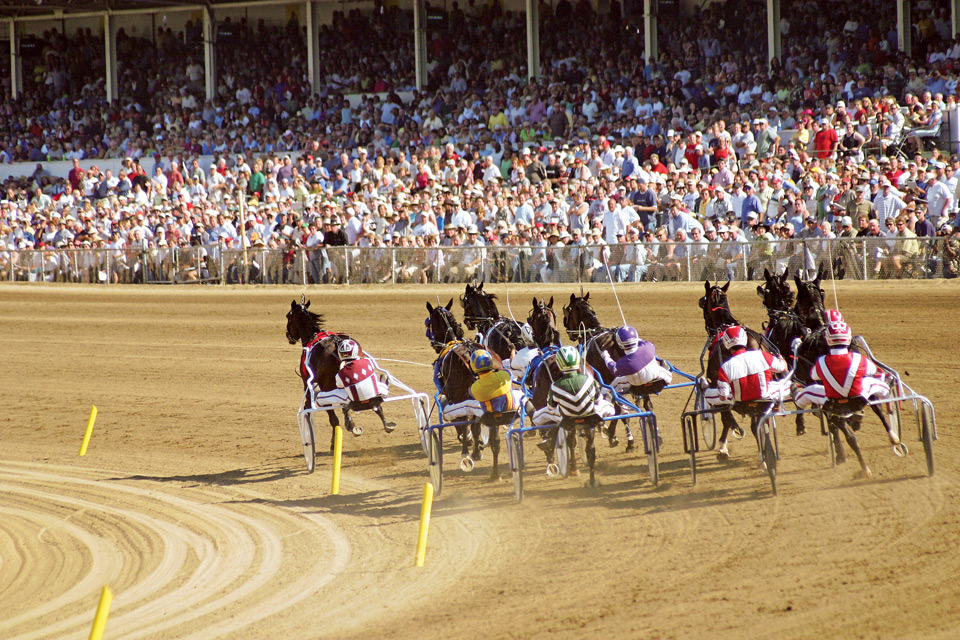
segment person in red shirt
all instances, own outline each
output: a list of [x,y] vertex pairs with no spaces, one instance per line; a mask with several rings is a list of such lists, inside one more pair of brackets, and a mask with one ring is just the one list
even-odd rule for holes
[[353,340],[348,338],[342,341],[337,349],[341,360],[341,367],[336,378],[336,388],[328,391],[322,391],[315,388],[315,406],[344,405],[352,401],[364,401],[375,397],[388,395],[389,391],[388,385],[378,379],[377,370],[372,360],[362,356],[359,345]]
[[827,159],[833,157],[836,151],[839,141],[838,135],[836,131],[832,126],[828,118],[823,118],[820,122],[820,128],[814,136],[814,141],[816,156],[821,159]]
[[795,400],[798,408],[807,409],[817,405],[823,405],[827,399],[841,399],[859,396],[868,401],[889,396],[890,386],[882,379],[882,375],[873,361],[857,352],[850,352],[849,347],[852,333],[850,328],[838,311],[831,310],[826,313],[827,322],[825,332],[825,339],[830,351],[818,359],[812,368],[810,374],[811,379],[819,382],[805,387],[799,391]]
[[68,175],[68,179],[73,190],[83,194],[82,182],[85,175],[85,171],[80,166],[78,159],[73,159],[73,166]]

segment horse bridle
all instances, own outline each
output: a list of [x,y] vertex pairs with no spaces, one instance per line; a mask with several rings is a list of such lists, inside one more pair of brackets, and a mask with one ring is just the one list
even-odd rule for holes
[[569,339],[582,343],[602,332],[603,328],[600,324],[595,311],[588,306],[583,315],[587,315],[595,321],[598,326],[587,328],[582,318],[577,329],[572,329],[567,327],[567,318],[573,309],[573,305],[566,305],[563,307],[564,315],[564,327]]
[[[541,312],[535,317],[532,312],[527,318],[527,322],[534,330],[534,335],[536,338],[537,329],[537,325],[546,322],[546,329],[552,329],[552,334],[550,337],[551,344],[554,337],[559,338],[559,333],[556,328],[556,312],[541,301],[536,308]],[[550,322],[551,317],[553,321],[552,328]]]
[[[442,307],[437,307],[435,309],[443,320],[446,326],[443,336],[444,338],[448,335],[452,335],[453,340],[459,339],[452,321],[453,316],[448,310]],[[427,328],[427,336],[433,348],[439,350],[446,346],[449,342],[438,341],[433,331],[433,314],[426,320]]]

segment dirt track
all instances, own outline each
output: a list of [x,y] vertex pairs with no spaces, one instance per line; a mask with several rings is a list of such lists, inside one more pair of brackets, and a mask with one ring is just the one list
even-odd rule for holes
[[[661,486],[651,487],[644,458],[599,444],[600,489],[583,488],[584,479],[547,479],[532,445],[528,447],[525,501],[516,505],[504,459],[504,482],[488,483],[489,455],[470,476],[448,468],[442,495],[436,500],[425,569],[411,566],[426,465],[405,402],[386,405],[401,427],[385,435],[374,416],[362,416],[366,434],[346,440],[341,496],[329,496],[330,455],[323,453],[312,476],[305,473],[295,418],[301,388],[295,372],[299,351],[283,337],[284,315],[299,289],[37,287],[0,285],[0,398],[0,638],[86,638],[101,585],[109,583],[115,594],[107,638],[393,638],[557,637],[692,638],[955,638],[960,636],[960,448],[955,427],[960,405],[953,392],[960,367],[952,354],[960,288],[956,282],[841,283],[838,293],[846,317],[882,360],[898,369],[938,409],[937,475],[928,479],[913,425],[904,425],[910,456],[894,458],[875,417],[866,418],[861,438],[874,479],[854,482],[851,463],[830,470],[825,440],[813,430],[799,439],[781,422],[780,496],[771,498],[767,479],[754,469],[751,442],[733,442],[731,462],[722,464],[704,453],[698,485],[692,487],[677,420],[687,393],[674,392],[655,401],[664,444]],[[312,289],[312,309],[325,311],[328,327],[348,332],[379,358],[429,363],[434,355],[423,335],[424,301],[460,295],[462,288]],[[696,303],[703,286],[658,284],[619,289],[626,316],[679,368],[694,372],[704,333]],[[730,301],[735,314],[755,328],[764,317],[753,284],[733,284]],[[572,286],[510,289],[513,312],[526,317],[532,294],[568,299]],[[432,392],[428,367],[384,362],[397,376],[420,390]],[[602,322],[615,325],[620,319],[607,284],[590,287]],[[76,455],[91,402],[101,411],[87,457]]]

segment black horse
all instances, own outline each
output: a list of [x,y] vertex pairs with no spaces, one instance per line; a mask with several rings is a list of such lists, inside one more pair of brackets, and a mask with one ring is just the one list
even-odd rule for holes
[[[439,393],[438,401],[441,407],[461,402],[470,398],[470,387],[477,379],[469,364],[472,354],[483,346],[473,341],[464,340],[463,328],[450,311],[453,303],[452,297],[446,306],[434,306],[427,302],[426,307],[429,314],[425,322],[427,329],[426,334],[438,356],[434,363],[434,381]],[[462,446],[461,454],[464,459],[469,455],[474,461],[482,461],[481,423],[477,421],[470,425],[462,425],[455,428]],[[499,479],[498,459],[500,448],[498,426],[491,426],[489,442],[493,458],[493,469],[491,480]]]
[[[737,320],[730,309],[727,294],[730,284],[729,280],[724,286],[711,285],[709,281],[704,281],[705,295],[698,301],[703,313],[705,329],[708,335],[708,359],[704,374],[709,386],[716,386],[721,366],[730,354],[720,341],[720,337],[729,327],[742,326],[748,335],[747,350],[761,350],[778,355],[780,350],[761,334],[747,327]],[[742,433],[742,429],[738,425],[731,409],[722,409],[720,413],[722,428],[717,456],[720,461],[729,459],[726,445],[730,430]],[[756,438],[756,418],[751,419],[751,430]]]
[[[580,343],[585,362],[598,373],[603,382],[608,385],[613,381],[614,377],[608,368],[602,355],[605,350],[615,362],[625,355],[615,339],[617,328],[603,327],[589,301],[590,293],[579,295],[571,294],[569,303],[563,307],[563,324],[570,339]],[[618,420],[610,420],[606,432],[610,447],[616,447],[619,443],[616,430]],[[634,436],[626,419],[624,423],[627,437],[626,453],[635,450]],[[652,404],[647,394],[641,395],[645,410],[652,411]]]
[[480,332],[483,336],[482,342],[484,346],[502,360],[512,358],[516,350],[521,349],[524,345],[520,326],[515,320],[500,316],[495,300],[497,295],[483,291],[484,282],[478,285],[466,284],[465,293],[460,298],[461,305],[464,310],[464,324],[468,329]]
[[[546,406],[551,386],[562,373],[556,365],[556,354],[561,344],[559,332],[556,327],[556,314],[553,308],[553,297],[548,302],[534,298],[532,309],[527,320],[533,330],[534,340],[541,352],[541,356],[532,363],[525,385],[530,390],[532,407],[535,411]],[[595,436],[593,426],[586,426],[580,430],[567,426],[565,432],[569,475],[580,475],[577,466],[577,437],[584,437],[584,449],[590,473],[590,486],[596,486],[595,466],[596,462]],[[548,465],[554,464],[556,442],[559,432],[558,427],[548,429],[538,446],[545,452]]]
[[[824,272],[821,264],[815,280],[807,281],[795,276],[795,282],[797,289],[796,302],[790,314],[785,314],[771,329],[771,340],[790,340],[799,337],[802,341],[797,357],[797,364],[794,379],[800,387],[815,383],[811,376],[811,371],[818,358],[828,352],[829,347],[826,342],[824,320],[825,316],[824,293],[820,285]],[[845,411],[827,411],[827,425],[837,453],[837,462],[842,464],[846,459],[840,438],[841,432],[860,463],[862,475],[869,477],[871,473],[864,460],[854,432],[859,430],[863,415],[861,403],[849,403]],[[871,408],[880,420],[892,445],[897,445],[900,441],[892,429],[892,425],[882,405],[872,405]],[[798,435],[802,435],[801,424],[798,420]],[[850,407],[856,407],[856,411],[850,411]]]
[[[340,369],[341,362],[338,350],[339,344],[350,336],[343,334],[323,331],[323,316],[308,310],[310,303],[302,295],[300,303],[292,300],[290,310],[287,314],[286,336],[290,344],[300,343],[303,349],[300,366],[298,371],[306,391],[312,372],[313,382],[320,391],[330,391],[336,388],[336,376]],[[358,408],[353,402],[342,408],[346,429],[358,437],[363,431],[355,423],[350,412]],[[363,407],[371,409],[376,413],[388,433],[394,431],[395,423],[387,422],[380,403],[375,402]],[[336,429],[339,425],[339,420],[334,410],[327,410],[330,425]],[[306,393],[304,409],[312,408],[311,394]],[[331,435],[331,451],[334,445],[334,435]]]

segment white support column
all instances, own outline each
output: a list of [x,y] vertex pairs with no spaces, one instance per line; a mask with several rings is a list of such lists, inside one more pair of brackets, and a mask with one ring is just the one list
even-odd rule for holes
[[658,8],[658,4],[657,0],[643,0],[644,45],[645,57],[648,64],[651,64],[657,61],[659,56],[658,47],[657,20]]
[[527,61],[528,79],[532,80],[540,78],[540,47],[539,24],[539,0],[525,0],[527,47]]
[[22,68],[21,59],[19,53],[19,34],[17,22],[11,19],[9,22],[10,58],[11,82],[11,99],[18,99],[23,90],[22,77]]
[[114,20],[109,12],[103,14],[103,20],[105,55],[105,71],[106,81],[105,88],[107,101],[112,102],[118,98],[119,94],[116,53],[116,37]]
[[216,97],[217,87],[215,32],[215,23],[212,10],[208,7],[204,7],[203,12],[202,32],[204,59],[204,71],[205,93],[207,100],[212,100]]
[[912,31],[911,8],[910,0],[897,0],[897,22],[898,44],[899,50],[908,56],[912,56]]
[[307,0],[305,4],[305,9],[307,37],[308,77],[310,84],[312,93],[319,93],[321,81],[319,67],[319,35],[318,26],[316,23],[316,15],[317,3],[311,0]]
[[960,0],[951,0],[951,20],[952,28],[951,35],[955,36],[956,34],[960,33]]
[[413,4],[414,12],[415,61],[415,81],[418,90],[422,90],[427,84],[427,58],[426,35],[427,20],[425,4],[425,0],[414,0]]
[[783,64],[780,24],[780,0],[767,0],[767,19],[768,53],[768,62],[775,58]]

